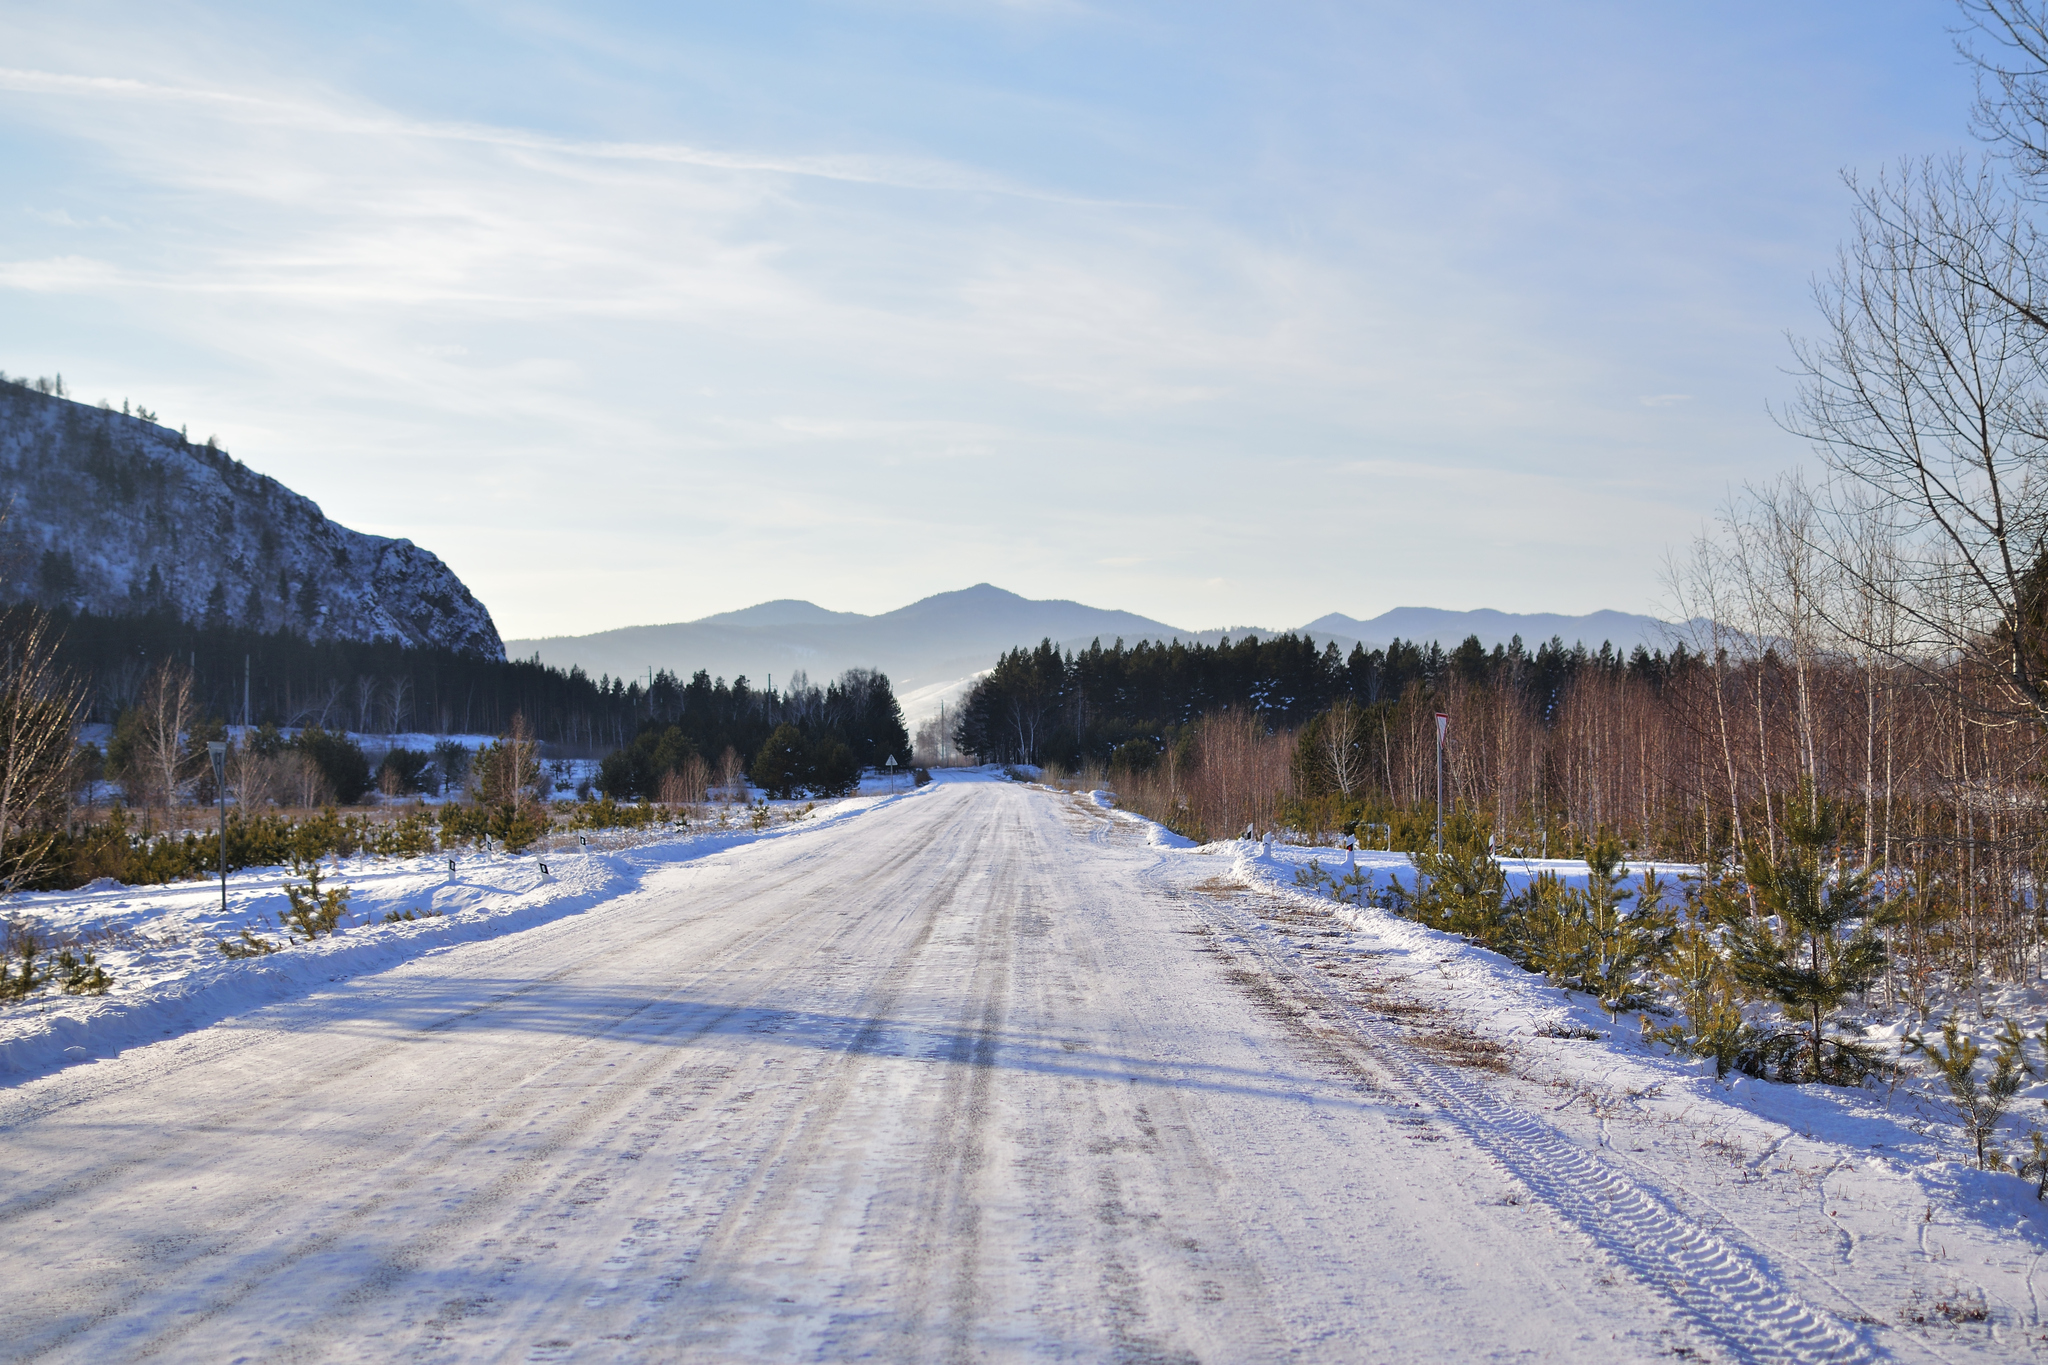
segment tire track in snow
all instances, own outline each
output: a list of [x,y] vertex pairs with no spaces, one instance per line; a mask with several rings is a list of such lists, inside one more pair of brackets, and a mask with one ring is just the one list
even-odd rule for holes
[[[1875,1359],[1869,1343],[1837,1320],[1785,1290],[1752,1249],[1731,1244],[1680,1213],[1666,1200],[1566,1138],[1534,1116],[1494,1095],[1484,1084],[1424,1057],[1398,1029],[1371,1014],[1313,972],[1300,969],[1270,941],[1270,931],[1234,904],[1227,911],[1233,944],[1264,967],[1264,974],[1299,997],[1308,997],[1343,1019],[1377,1064],[1487,1153],[1639,1280],[1661,1293],[1738,1360],[1763,1365],[1857,1364]],[[1187,902],[1199,919],[1204,913],[1191,896]]]

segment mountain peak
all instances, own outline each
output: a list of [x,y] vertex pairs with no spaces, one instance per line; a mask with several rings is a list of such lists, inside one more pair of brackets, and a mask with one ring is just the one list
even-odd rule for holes
[[858,613],[833,611],[803,599],[776,599],[744,608],[706,616],[693,623],[767,627],[820,624],[869,619]]

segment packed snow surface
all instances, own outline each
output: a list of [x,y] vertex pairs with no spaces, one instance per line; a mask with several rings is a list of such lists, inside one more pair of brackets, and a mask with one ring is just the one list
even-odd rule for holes
[[860,798],[841,815],[723,849],[659,840],[590,857],[588,881],[492,868],[499,926],[350,958],[348,931],[232,1018],[158,1021],[156,1041],[107,1035],[95,1061],[23,1073],[1,1095],[0,1355],[11,1359],[732,1360],[2033,1360],[2045,1343],[2034,1278],[2048,1235],[2030,1186],[1950,1161],[1938,1118],[1893,1095],[1719,1082],[1629,1042],[1627,1029],[1486,953],[1390,916],[1296,893],[1289,860],[1245,842],[1196,848],[1097,801],[995,779],[947,776],[915,793]]

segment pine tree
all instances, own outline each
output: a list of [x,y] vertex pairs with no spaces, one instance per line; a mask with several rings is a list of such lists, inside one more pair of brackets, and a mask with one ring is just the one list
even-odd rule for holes
[[295,874],[305,878],[306,886],[287,882],[284,888],[290,907],[282,918],[288,932],[299,935],[309,942],[324,933],[331,936],[338,929],[351,893],[348,887],[322,888],[319,860],[303,861],[295,855],[293,861]]
[[[1612,838],[1602,839],[1588,855],[1589,881],[1584,897],[1586,919],[1595,953],[1590,982],[1611,1020],[1622,1010],[1642,1003],[1636,987],[1643,976],[1661,966],[1668,956],[1676,929],[1675,919],[1662,905],[1664,886],[1653,870],[1646,871],[1636,892],[1623,890],[1621,847]],[[1624,911],[1624,904],[1633,900],[1633,907]]]
[[1862,1044],[1825,1037],[1826,1020],[1850,997],[1868,988],[1883,971],[1887,955],[1868,903],[1869,870],[1845,870],[1827,859],[1839,833],[1838,817],[1833,802],[1808,790],[1786,805],[1785,844],[1775,859],[1761,849],[1752,849],[1745,868],[1762,916],[1731,928],[1727,945],[1736,977],[1748,991],[1771,1000],[1806,1027],[1811,1080],[1860,1080],[1872,1063]]
[[[38,966],[37,958],[45,946],[31,926],[11,924],[6,926],[4,937],[4,955],[0,955],[0,1000],[22,999],[33,993],[50,979],[51,972],[47,966]],[[18,968],[9,969],[9,960],[18,962]]]
[[764,743],[751,766],[750,775],[753,782],[778,799],[790,799],[811,782],[811,747],[795,724],[783,723],[776,728]]
[[62,974],[61,990],[70,994],[104,994],[112,986],[112,979],[98,962],[92,949],[86,948],[81,958],[68,949],[59,952],[57,968]]
[[1410,902],[1412,916],[1429,927],[1461,934],[1488,947],[1505,948],[1508,931],[1506,911],[1507,885],[1504,872],[1491,851],[1482,828],[1457,820],[1447,832],[1442,853],[1431,845],[1412,855],[1417,872],[1417,888]]
[[1718,1076],[1724,1076],[1755,1040],[1758,1031],[1744,1020],[1738,984],[1717,939],[1718,925],[1731,921],[1743,902],[1740,891],[1723,880],[1690,880],[1685,894],[1689,911],[1686,924],[1676,930],[1664,968],[1666,981],[1676,997],[1685,1022],[1653,1030],[1646,1015],[1643,1022],[1645,1039],[1664,1043],[1691,1056],[1715,1058]]
[[[1980,1087],[1974,1071],[1983,1050],[1974,1039],[1961,1034],[1957,1019],[1952,1015],[1944,1021],[1939,1045],[1920,1034],[1908,1035],[1904,1040],[1907,1051],[1924,1054],[1945,1083],[1965,1131],[1972,1141],[1980,1170],[2002,1165],[2002,1158],[1991,1144],[1998,1123],[2032,1070],[2025,1060],[2021,1034],[2012,1020],[2006,1020],[1991,1074]],[[2041,1149],[2037,1134],[2036,1155]]]
[[1585,898],[1548,870],[1539,872],[1516,902],[1527,966],[1542,973],[1555,984],[1567,989],[1588,990],[1598,952],[1584,910]]

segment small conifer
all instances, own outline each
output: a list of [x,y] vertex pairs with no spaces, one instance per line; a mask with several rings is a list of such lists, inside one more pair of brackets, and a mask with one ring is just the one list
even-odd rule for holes
[[303,887],[287,881],[284,889],[290,906],[283,918],[288,932],[309,942],[324,933],[331,936],[338,928],[351,893],[347,887],[322,888],[320,866],[317,859],[308,862],[294,856],[294,872],[307,880]]
[[1992,1169],[2002,1165],[2002,1158],[1992,1143],[1998,1123],[2030,1073],[2017,1026],[2007,1019],[1989,1077],[1980,1086],[1975,1071],[1983,1050],[1973,1038],[1962,1034],[1956,1017],[1952,1015],[1944,1021],[1939,1044],[1918,1033],[1904,1038],[1906,1051],[1922,1053],[1944,1081],[1964,1130],[1973,1143],[1979,1169]]
[[1827,860],[1838,834],[1838,818],[1831,800],[1808,791],[1787,805],[1786,846],[1775,859],[1755,849],[1745,868],[1762,916],[1732,926],[1727,939],[1734,972],[1745,989],[1771,1000],[1806,1027],[1809,1053],[1805,1070],[1812,1080],[1854,1081],[1867,1074],[1873,1062],[1866,1047],[1846,1039],[1827,1038],[1826,1021],[1850,997],[1868,988],[1883,970],[1887,953],[1868,903],[1869,870],[1847,870]]
[[103,994],[112,986],[112,979],[97,962],[93,950],[86,948],[81,958],[68,949],[59,952],[56,969],[62,974],[61,990],[69,994]]
[[245,927],[239,931],[239,941],[222,940],[216,944],[220,952],[230,958],[252,958],[271,954],[280,950],[281,946],[275,942],[261,938]]

